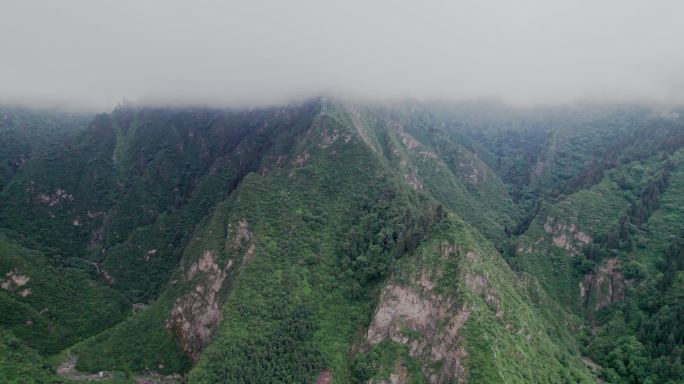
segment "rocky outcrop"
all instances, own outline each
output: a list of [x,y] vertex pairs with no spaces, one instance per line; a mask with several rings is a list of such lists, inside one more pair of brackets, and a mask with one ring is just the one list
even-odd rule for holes
[[369,133],[369,129],[364,122],[359,111],[352,107],[349,107],[350,117],[352,125],[365,144],[373,150],[379,153],[378,149],[371,139]]
[[47,205],[51,207],[61,204],[64,201],[73,201],[74,199],[73,195],[58,187],[55,192],[49,195],[44,193],[39,193],[41,194],[36,195],[35,200],[38,204]]
[[409,172],[404,175],[404,179],[406,182],[412,189],[417,190],[421,190],[423,189],[423,185],[421,181],[419,179],[416,171],[415,170]]
[[[461,345],[459,332],[470,316],[469,307],[458,304],[455,300],[443,297],[433,291],[434,283],[423,274],[417,284],[409,286],[393,283],[386,286],[381,296],[379,304],[366,335],[366,342],[372,346],[388,339],[409,346],[409,355],[424,362],[423,370],[430,383],[462,382],[465,372],[463,360],[467,353]],[[402,383],[400,371],[390,376],[388,383]]]
[[390,373],[388,380],[376,379],[371,379],[368,384],[410,384],[410,379],[408,369],[404,366],[399,366],[395,368],[395,372]]
[[462,150],[460,153],[460,157],[455,166],[456,166],[457,173],[464,182],[473,186],[480,186],[488,182],[489,176],[485,165],[480,162],[476,157],[468,154],[466,150]]
[[308,151],[304,151],[296,156],[292,161],[292,165],[296,167],[302,167],[309,163],[310,155]]
[[345,144],[350,142],[352,137],[350,133],[344,131],[340,132],[337,128],[332,130],[323,130],[320,135],[321,137],[321,142],[320,146],[324,149],[340,140],[344,142]]
[[225,246],[225,250],[228,254],[237,255],[241,254],[244,250],[243,264],[249,263],[253,259],[255,250],[255,244],[253,240],[253,234],[248,227],[247,221],[243,219],[235,224],[229,224],[227,228],[227,233]]
[[319,373],[316,380],[316,384],[328,384],[332,383],[332,380],[333,376],[331,371],[327,369]]
[[[167,326],[177,338],[182,349],[194,359],[198,358],[201,351],[209,342],[214,331],[222,318],[221,309],[219,303],[219,292],[227,275],[229,269],[233,262],[231,258],[221,265],[218,261],[216,253],[211,250],[205,250],[198,261],[190,266],[186,271],[184,276],[187,281],[195,281],[192,290],[177,299],[171,311],[171,316]],[[195,278],[201,275],[201,278]]]
[[16,293],[23,297],[29,296],[32,292],[30,288],[23,288],[30,280],[30,276],[20,274],[15,268],[5,275],[4,279],[0,280],[0,288]]
[[614,257],[607,260],[604,265],[587,274],[583,280],[579,283],[580,291],[580,303],[585,307],[591,310],[595,311],[615,303],[624,299],[627,282],[619,269],[620,261]]
[[528,254],[537,253],[542,251],[545,240],[542,236],[536,240],[532,242],[528,241],[524,243],[518,244],[516,248],[516,252]]
[[431,159],[435,160],[437,159],[437,155],[435,152],[431,151],[420,151],[418,154],[419,156],[427,159]]
[[496,291],[491,286],[489,282],[489,277],[485,274],[470,274],[465,277],[465,284],[476,294],[482,297],[486,303],[494,309],[497,318],[501,319],[504,317],[504,313],[500,298]]
[[416,139],[406,132],[400,131],[399,133],[401,140],[404,145],[408,150],[412,150],[422,146],[422,144],[416,140]]
[[[249,229],[247,221],[243,219],[235,223],[228,224],[226,232],[225,250],[227,257],[221,262],[217,251],[209,249],[203,251],[199,259],[184,269],[183,280],[189,283],[191,287],[190,291],[176,299],[166,326],[176,337],[183,351],[196,360],[204,348],[209,344],[216,329],[223,317],[222,310],[221,290],[235,261],[244,265],[250,262],[254,256],[255,250],[253,234]],[[243,259],[238,259],[241,254]]]
[[567,224],[562,222],[556,218],[549,216],[543,226],[546,233],[550,234],[552,237],[552,241],[555,246],[566,250],[573,254],[576,254],[580,252],[582,247],[592,242],[591,237],[585,233],[580,231],[574,223]]
[[115,279],[105,270],[101,263],[86,261],[88,263],[92,265],[96,268],[96,272],[99,277],[103,279],[106,283],[111,285],[115,283]]

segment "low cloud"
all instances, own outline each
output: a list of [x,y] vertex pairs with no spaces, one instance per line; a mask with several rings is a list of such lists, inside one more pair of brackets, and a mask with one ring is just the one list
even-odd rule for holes
[[0,13],[0,102],[58,104],[108,110],[119,102],[233,105],[274,103],[324,92],[369,97],[392,98],[410,96],[421,98],[460,99],[494,97],[516,104],[561,103],[585,98],[615,101],[638,100],[672,103],[684,102],[683,1],[536,1],[474,0],[462,1],[318,0],[192,1],[59,1],[5,0]]

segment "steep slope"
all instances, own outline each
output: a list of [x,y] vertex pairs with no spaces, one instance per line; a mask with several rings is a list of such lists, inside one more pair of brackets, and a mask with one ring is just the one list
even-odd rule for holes
[[[467,304],[477,315],[464,329],[464,338],[454,335],[444,346],[444,372],[430,379],[439,382],[495,374],[529,379],[580,378],[591,380],[565,327],[555,323],[550,313],[534,310],[527,300],[543,294],[519,281],[484,237],[470,235],[477,230],[465,227],[458,219],[447,219],[447,210],[411,174],[422,177],[412,163],[430,148],[414,139],[380,107],[360,113],[357,106],[337,102],[315,118],[301,140],[289,153],[244,178],[229,198],[220,204],[198,227],[184,251],[181,266],[161,298],[148,309],[78,348],[80,369],[152,369],[168,372],[188,367],[183,355],[198,361],[189,376],[190,382],[301,382],[328,379],[338,382],[365,380],[375,375],[362,367],[366,352],[363,329],[374,327],[374,312],[390,307],[389,311],[400,310],[401,302],[386,303],[387,292],[396,282],[384,283],[386,277],[416,267],[436,244],[448,239],[455,253],[433,267],[432,273],[449,275],[439,289],[446,298],[438,303],[445,316],[452,314],[454,300]],[[499,357],[492,361],[499,349],[511,351],[520,340],[527,340],[521,349],[529,361],[529,370]],[[440,365],[440,361],[418,360],[416,379],[424,376],[422,367]],[[443,327],[439,316],[422,325],[437,331]],[[429,156],[433,167],[441,167],[447,176],[447,166]],[[539,376],[545,366],[555,366],[554,372]],[[495,346],[481,342],[484,336],[497,341]],[[472,247],[479,256],[466,256]],[[553,328],[562,338],[545,332]],[[475,201],[471,192],[462,196]],[[491,274],[496,282],[485,282]],[[349,352],[359,356],[350,361]],[[179,343],[177,351],[170,340]]]
[[402,259],[384,288],[378,305],[361,347],[364,352],[357,356],[353,366],[358,378],[375,382],[445,383],[456,382],[516,383],[543,382],[595,382],[580,359],[576,342],[568,331],[578,328],[579,323],[570,317],[558,316],[560,310],[532,280],[520,280],[508,267],[491,244],[458,219],[451,217],[439,223],[427,240],[412,254]]
[[612,252],[609,258],[601,260],[599,267],[589,273],[583,282],[586,287],[588,309],[598,310],[593,314],[594,333],[587,346],[587,353],[606,367],[606,377],[613,382],[628,380],[632,382],[676,382],[684,379],[684,370],[681,364],[684,336],[681,331],[683,275],[684,259],[682,240],[684,216],[681,205],[684,194],[682,155],[681,149],[670,157],[668,172],[643,189],[640,200],[635,204],[623,226],[626,230],[614,231],[613,243],[602,242],[599,249],[609,248]]
[[[378,160],[374,152],[356,135],[330,115],[318,115],[301,141],[287,152],[272,156],[259,172],[249,174],[227,200],[219,205],[199,227],[185,251],[180,270],[161,299],[136,319],[115,329],[111,338],[103,340],[102,349],[96,343],[81,353],[82,367],[92,369],[88,356],[94,356],[103,365],[111,359],[127,359],[131,351],[115,349],[110,355],[106,352],[118,337],[144,338],[151,333],[139,334],[134,331],[151,321],[161,335],[171,332],[187,355],[196,359],[218,331],[217,339],[201,357],[194,377],[222,377],[227,369],[232,375],[246,374],[230,367],[256,370],[262,380],[284,373],[261,369],[257,355],[247,364],[245,356],[231,351],[247,351],[250,343],[255,353],[261,353],[293,311],[316,318],[316,337],[322,338],[317,356],[325,356],[337,373],[343,374],[352,337],[369,313],[368,289],[384,276],[385,271],[395,257],[416,244],[432,220],[424,216],[427,200],[408,189],[398,188],[399,182]],[[309,367],[304,371],[296,371],[299,378],[316,373]],[[305,318],[291,326],[298,328],[305,325]],[[161,318],[146,315],[162,310]],[[147,367],[158,367],[161,362],[151,361]],[[285,353],[279,361],[284,363],[290,359]],[[222,356],[218,366],[212,356]],[[119,343],[124,349],[134,343]],[[338,340],[335,347],[329,339]],[[159,348],[151,342],[149,348]]]
[[462,145],[462,141],[450,136],[438,119],[434,118],[426,108],[414,102],[409,101],[404,103],[381,105],[361,105],[349,103],[343,104],[350,112],[344,124],[353,126],[366,138],[366,142],[380,154],[383,161],[406,181],[413,189],[424,191],[466,220],[491,239],[498,243],[502,242],[506,233],[518,219],[519,213],[502,181],[487,164],[480,160],[476,154]]
[[[118,372],[115,380],[158,378],[157,374],[182,374],[189,383],[238,382],[402,383],[503,382],[595,382],[598,374],[610,382],[664,381],[680,378],[682,335],[678,327],[682,281],[681,226],[684,128],[676,113],[667,114],[642,107],[622,106],[523,110],[494,105],[423,105],[414,101],[376,104],[326,98],[280,107],[246,110],[123,108],[96,116],[87,129],[36,153],[13,173],[0,195],[0,325],[12,358],[21,366],[37,353],[45,357],[66,348],[52,363],[73,355],[77,370]],[[42,360],[27,377],[59,380]]]
[[11,332],[0,329],[0,380],[4,383],[17,384],[32,383],[56,383],[64,383],[65,381],[50,371],[49,366],[43,357],[34,350],[27,346],[19,339],[13,336]]
[[[30,270],[33,281],[38,284],[36,267],[48,276],[63,276],[68,287],[93,287],[95,292],[102,289],[115,299],[100,298],[95,308],[88,309],[90,297],[77,307],[70,301],[61,301],[58,286],[53,295],[42,296],[46,307],[59,307],[79,322],[68,322],[51,332],[62,337],[42,352],[54,352],[103,329],[98,318],[105,308],[121,305],[119,312],[106,315],[108,327],[122,320],[125,313],[145,307],[145,302],[154,302],[178,264],[183,247],[197,222],[232,191],[247,172],[258,168],[268,148],[288,147],[299,131],[296,124],[308,127],[309,108],[305,105],[256,111],[118,109],[111,115],[99,115],[82,134],[64,145],[58,145],[28,162],[0,197],[0,222],[13,233],[21,233],[26,244],[46,256],[40,259],[6,249],[0,255],[5,272]],[[25,302],[46,293],[34,291],[29,297],[6,301],[5,315],[17,317],[2,326],[26,327]],[[41,333],[37,326],[17,334],[26,336],[29,343],[44,343],[50,332]],[[169,336],[162,332],[160,337],[171,351],[180,350]],[[188,359],[178,353],[178,364],[171,369],[183,371]],[[148,351],[153,357],[155,343],[150,343]],[[155,319],[164,324],[165,314]],[[121,298],[112,289],[125,295],[128,300]],[[84,328],[81,323],[92,324]],[[71,295],[78,298],[81,292]]]
[[[512,266],[533,275],[557,301],[585,318],[589,332],[584,336],[585,352],[603,366],[602,377],[609,382],[676,382],[684,377],[679,361],[683,342],[675,325],[678,312],[675,298],[681,292],[678,241],[681,233],[679,199],[681,189],[677,180],[681,167],[681,150],[684,128],[679,112],[665,112],[632,107],[581,111],[584,122],[578,120],[577,125],[550,129],[545,149],[537,153],[537,162],[526,160],[530,174],[517,196],[531,195],[536,201],[529,217],[517,228],[521,236],[513,241],[507,257]],[[521,149],[496,142],[501,133],[490,133],[491,138],[482,142],[506,156]],[[505,132],[508,137],[520,135],[513,129]]]
[[176,266],[180,255],[177,251],[196,222],[209,212],[212,206],[227,196],[247,172],[258,168],[262,153],[272,145],[286,145],[299,130],[293,123],[306,109],[283,108],[257,112],[144,110],[119,109],[110,115],[99,115],[75,143],[61,147],[31,162],[1,195],[0,224],[29,236],[44,247],[52,258],[68,257],[84,259],[97,264],[100,275],[134,302],[153,300]]
[[614,229],[633,204],[638,201],[642,191],[654,178],[658,178],[664,167],[668,164],[667,160],[662,161],[657,157],[646,163],[634,162],[607,172],[602,181],[591,188],[579,191],[555,203],[549,202],[543,205],[525,233],[517,240],[516,259],[519,267],[537,277],[544,286],[559,302],[571,307],[585,305],[582,290],[591,289],[580,284],[594,262],[605,262],[609,255],[591,255],[593,242],[599,241]]
[[456,138],[492,168],[509,187],[509,191],[515,202],[534,213],[533,205],[546,198],[554,199],[592,186],[602,179],[604,171],[629,162],[644,160],[659,151],[673,152],[684,144],[682,111],[675,108],[653,108],[641,105],[619,104],[580,104],[558,107],[542,107],[522,109],[486,102],[485,103],[431,104],[426,107],[433,116],[433,120],[449,135]]
[[27,249],[0,231],[0,323],[38,351],[44,353],[55,353],[83,338],[101,331],[123,320],[127,304],[122,296],[108,287],[95,282],[87,272],[78,268],[58,268],[49,264],[45,256],[38,251]]

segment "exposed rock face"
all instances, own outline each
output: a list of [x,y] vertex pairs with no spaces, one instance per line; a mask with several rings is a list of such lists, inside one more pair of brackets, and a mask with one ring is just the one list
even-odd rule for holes
[[316,381],[316,384],[330,384],[332,381],[332,373],[330,370],[326,369],[319,374]]
[[[0,280],[0,288],[13,292],[27,284],[30,280],[30,276],[19,274],[16,268],[5,274],[5,279]],[[25,288],[18,291],[18,294],[23,297],[29,296],[31,293],[31,288]]]
[[227,233],[225,249],[227,253],[236,255],[242,253],[242,251],[246,249],[243,259],[243,264],[248,263],[253,259],[255,250],[255,245],[253,241],[253,235],[248,226],[247,221],[243,219],[236,224],[229,224],[227,228]]
[[435,159],[437,159],[437,154],[431,151],[420,151],[418,155],[424,158]]
[[38,194],[35,198],[36,202],[43,205],[54,206],[58,205],[64,201],[73,201],[74,199],[73,195],[69,194],[64,190],[58,187],[55,192],[50,195],[43,193]]
[[422,145],[420,142],[419,142],[409,134],[403,131],[399,133],[401,138],[402,142],[407,149],[412,150]]
[[407,367],[401,366],[396,368],[396,372],[392,372],[387,380],[383,380],[373,379],[369,380],[368,384],[409,384],[410,380]]
[[88,262],[92,265],[95,266],[98,277],[99,275],[107,284],[111,284],[115,283],[115,279],[107,272],[101,264],[102,263]]
[[310,155],[308,151],[304,151],[304,152],[299,154],[292,160],[292,164],[296,167],[302,167],[306,165],[309,161],[310,157]]
[[521,253],[525,253],[529,254],[534,253],[541,252],[545,239],[541,237],[534,241],[534,242],[519,244],[516,249],[516,252]]
[[[228,270],[232,265],[232,258],[220,266],[215,252],[211,250],[205,250],[199,260],[190,266],[184,276],[187,281],[195,281],[192,290],[176,300],[171,312],[171,317],[166,325],[178,339],[183,350],[194,359],[198,358],[201,351],[209,342],[212,335],[222,317],[221,309],[219,303],[219,292],[227,275]],[[201,278],[194,278],[201,275]]]
[[325,148],[335,143],[339,140],[343,140],[344,143],[348,143],[352,139],[350,132],[341,132],[337,129],[333,129],[332,131],[325,130],[321,132],[321,148]]
[[[167,327],[177,338],[182,349],[192,358],[196,360],[202,351],[210,342],[214,332],[222,319],[222,311],[221,290],[231,268],[237,260],[244,265],[253,259],[255,251],[255,245],[253,239],[253,234],[249,229],[248,222],[244,219],[228,225],[225,246],[225,250],[228,256],[224,262],[220,262],[217,252],[210,249],[204,250],[199,259],[184,270],[183,279],[192,284],[191,290],[176,300],[172,309],[170,318],[167,322]],[[242,260],[237,257],[244,253]]]
[[372,149],[377,152],[378,150],[370,138],[368,131],[369,131],[365,124],[361,118],[361,114],[354,108],[350,108],[350,116],[352,124],[356,131],[359,135],[365,144]]
[[[418,172],[414,165],[409,162],[399,149],[394,146],[391,147],[391,152],[399,161],[399,165],[402,170],[404,180],[409,186],[415,190],[423,190],[424,188],[423,184],[418,176]],[[420,152],[420,156],[427,157],[431,156],[429,154],[436,156],[433,152]],[[408,141],[409,144],[413,142]]]
[[469,183],[476,186],[487,181],[487,174],[483,171],[475,167],[473,167],[470,174],[468,174],[467,179],[468,183]]
[[408,371],[406,367],[402,366],[399,373],[392,373],[390,376],[390,384],[408,384],[409,382],[409,378]]
[[620,261],[616,258],[611,258],[606,261],[605,265],[600,267],[586,275],[583,281],[579,282],[580,290],[580,302],[586,307],[593,310],[598,310],[619,301],[624,300],[626,285],[626,281],[623,275],[618,269]]
[[404,175],[404,178],[408,185],[415,190],[422,190],[423,186],[421,182],[418,178],[417,173],[416,171],[412,171]]
[[457,164],[458,173],[463,181],[474,186],[478,186],[487,182],[489,178],[487,171],[484,166],[480,163],[472,156],[465,155],[459,160]]
[[582,247],[590,243],[593,239],[588,235],[578,230],[577,226],[573,223],[569,224],[562,223],[554,217],[549,216],[544,224],[544,231],[552,236],[553,244],[558,247],[569,251],[573,254],[578,254]]
[[154,256],[157,252],[157,249],[154,249],[147,251],[145,255],[143,257],[146,262],[150,260],[150,258]]
[[489,279],[486,275],[478,274],[471,275],[467,275],[465,278],[466,285],[477,294],[483,297],[486,303],[495,308],[497,317],[501,319],[503,318],[504,314],[503,308],[501,304],[501,301],[497,293],[489,284]]
[[[465,306],[460,306],[452,300],[444,298],[431,291],[435,285],[422,275],[419,287],[408,287],[397,284],[389,284],[382,293],[379,305],[366,335],[367,342],[371,345],[375,345],[385,340],[391,340],[409,346],[409,354],[423,361],[428,361],[436,364],[424,364],[424,370],[431,383],[445,383],[455,379],[461,383],[464,376],[463,358],[467,355],[465,349],[459,345],[459,331],[468,319],[471,311]],[[402,383],[401,374],[394,373],[389,379],[389,383]],[[410,336],[405,330],[410,330]],[[437,369],[431,367],[441,366]]]

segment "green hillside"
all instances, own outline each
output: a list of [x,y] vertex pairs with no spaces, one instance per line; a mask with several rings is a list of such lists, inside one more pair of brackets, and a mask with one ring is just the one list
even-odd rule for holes
[[[106,382],[285,383],[673,383],[684,381],[681,357],[684,341],[684,245],[684,121],[678,114],[636,105],[578,105],[560,108],[519,109],[493,103],[444,104],[409,101],[382,104],[322,98],[273,108],[229,109],[120,107],[109,113],[86,117],[26,110],[5,125],[27,138],[40,137],[33,150],[18,142],[0,141],[0,161],[4,163],[0,199],[0,380],[19,383],[78,382],[102,371]],[[63,368],[71,359],[76,369],[65,375]]]

